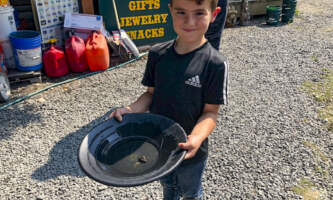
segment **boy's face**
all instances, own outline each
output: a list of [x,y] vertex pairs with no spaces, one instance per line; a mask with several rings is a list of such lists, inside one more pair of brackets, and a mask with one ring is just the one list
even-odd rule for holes
[[180,40],[184,42],[195,42],[200,41],[204,39],[204,35],[206,32],[210,23],[214,21],[216,16],[219,12],[221,8],[218,8],[213,11],[211,9],[210,1],[208,0],[203,1],[201,5],[197,4],[195,0],[173,0],[172,5],[168,5],[172,16],[174,30],[177,34]]

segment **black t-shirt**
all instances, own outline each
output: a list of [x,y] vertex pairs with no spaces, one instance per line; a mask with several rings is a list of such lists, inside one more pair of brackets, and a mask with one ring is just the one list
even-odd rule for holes
[[[171,118],[183,127],[187,134],[190,134],[202,113],[205,104],[227,104],[228,65],[225,58],[207,42],[200,47],[186,54],[178,54],[174,48],[174,40],[169,42],[157,45],[150,50],[142,84],[149,87],[154,87],[153,99],[149,109],[151,113],[156,113]],[[208,153],[208,138],[202,144],[195,157],[183,162],[189,163],[204,159]]]

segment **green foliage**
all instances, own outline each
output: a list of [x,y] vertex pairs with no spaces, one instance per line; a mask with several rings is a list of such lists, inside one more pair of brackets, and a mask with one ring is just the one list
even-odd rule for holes
[[[316,101],[320,102],[322,104],[320,108],[318,108],[318,117],[322,119],[326,124],[329,130],[333,132],[333,71],[328,69],[324,68],[322,78],[318,81],[306,81],[301,87],[309,94],[314,97]],[[332,164],[331,158],[327,156],[322,152],[320,147],[308,141],[303,141],[303,145],[311,150],[313,154],[314,162],[314,168],[315,176],[323,181],[328,182],[332,182],[332,178],[330,175],[330,171]],[[291,188],[292,191],[299,195],[303,197],[304,200],[321,200],[321,196],[325,194],[326,190],[318,185],[315,185],[310,179],[306,178],[302,178],[297,185]],[[319,61],[317,56],[313,54],[312,59],[315,63]]]
[[330,173],[326,170],[325,170],[320,166],[315,166],[315,170],[316,172],[321,174],[323,176],[327,177],[329,174]]
[[319,62],[319,59],[317,55],[312,55],[311,57],[314,62]]
[[323,103],[324,105],[322,108],[318,109],[318,116],[327,123],[327,128],[331,131],[333,132],[333,71],[327,69],[323,69],[324,75],[323,73],[322,80],[319,82],[306,81],[303,85],[304,90],[308,92],[310,94],[318,101]]
[[323,153],[322,152],[318,146],[307,141],[304,141],[303,144],[304,146],[308,147],[312,150],[314,155],[317,159],[315,159],[319,161],[328,162],[329,160],[329,158]]
[[300,14],[300,12],[297,8],[295,11],[295,15],[293,16],[298,17]]
[[325,178],[329,178],[329,170],[331,167],[330,158],[324,154],[318,146],[314,144],[307,141],[303,141],[303,145],[311,149],[313,154],[313,157],[315,161],[314,166],[314,170],[315,172],[320,174],[321,176]]
[[305,199],[303,200],[320,200],[320,191],[316,190],[315,187],[315,186],[311,180],[304,178],[302,178],[297,186],[294,186],[292,189],[292,191],[301,196]]

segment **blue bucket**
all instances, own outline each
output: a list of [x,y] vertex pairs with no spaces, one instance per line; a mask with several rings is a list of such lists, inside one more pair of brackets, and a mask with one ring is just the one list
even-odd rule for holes
[[15,61],[18,69],[22,71],[31,71],[40,70],[42,67],[42,60],[41,41],[41,37],[39,33],[35,31],[29,31],[25,30],[23,31],[18,31],[10,33],[9,37],[14,51]]

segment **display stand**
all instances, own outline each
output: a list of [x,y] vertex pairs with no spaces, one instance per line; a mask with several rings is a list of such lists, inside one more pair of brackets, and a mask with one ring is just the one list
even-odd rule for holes
[[[34,10],[35,23],[38,24],[38,30],[40,31],[42,39],[42,44],[48,44],[50,39],[57,39],[56,46],[62,46],[64,43],[64,33],[63,28],[64,16],[66,12],[74,13],[78,13],[79,9],[78,0],[48,1],[50,0],[32,0],[33,12]],[[45,45],[42,45],[42,49],[43,47]]]

